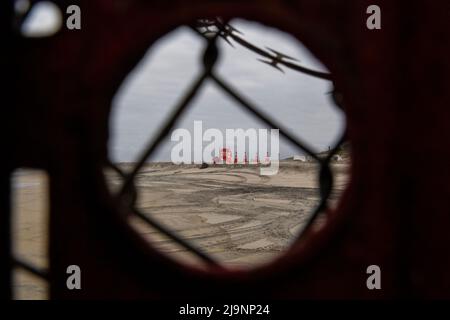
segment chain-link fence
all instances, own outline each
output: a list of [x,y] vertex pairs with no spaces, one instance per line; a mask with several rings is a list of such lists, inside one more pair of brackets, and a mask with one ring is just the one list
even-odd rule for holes
[[[168,119],[161,127],[158,134],[148,143],[130,172],[126,173],[116,165],[111,163],[111,167],[123,177],[123,184],[117,195],[121,201],[125,202],[134,214],[148,224],[207,263],[218,265],[218,262],[203,250],[185,239],[177,233],[153,218],[151,214],[146,214],[136,207],[137,191],[134,180],[149,158],[162,142],[170,133],[180,118],[189,108],[193,99],[207,80],[211,81],[237,104],[260,120],[270,128],[279,129],[280,135],[299,148],[319,165],[319,186],[320,202],[308,220],[303,230],[309,227],[315,220],[319,213],[324,211],[328,205],[327,201],[333,188],[333,177],[330,167],[330,163],[345,139],[345,131],[334,146],[324,156],[320,156],[308,143],[291,132],[284,126],[265,113],[257,106],[243,96],[237,89],[218,74],[215,69],[219,54],[217,42],[222,40],[234,47],[234,43],[254,52],[261,57],[260,61],[282,72],[284,67],[314,77],[326,80],[331,80],[330,74],[309,69],[297,64],[296,59],[271,48],[262,49],[243,38],[241,32],[220,18],[213,19],[202,19],[190,26],[191,30],[200,37],[204,39],[206,43],[202,58],[202,73],[191,83],[190,87],[175,107]],[[331,92],[334,101],[339,107],[339,94],[334,91]]]

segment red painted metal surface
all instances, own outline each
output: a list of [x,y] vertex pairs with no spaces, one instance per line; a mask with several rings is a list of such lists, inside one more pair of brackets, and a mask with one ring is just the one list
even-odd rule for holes
[[[230,297],[341,298],[450,297],[450,215],[447,198],[450,193],[449,102],[449,9],[446,3],[418,1],[398,2],[382,0],[376,2],[382,9],[382,30],[370,31],[365,27],[366,9],[372,1],[340,1],[328,0],[306,1],[98,1],[80,1],[82,12],[82,31],[61,30],[56,36],[45,39],[25,39],[8,35],[8,45],[1,54],[4,104],[1,127],[5,165],[1,166],[2,194],[9,193],[4,181],[13,168],[27,166],[48,169],[51,186],[50,253],[51,298],[119,298]],[[179,265],[154,250],[125,223],[127,211],[109,195],[101,170],[107,159],[108,119],[114,93],[126,76],[156,39],[181,24],[191,22],[196,18],[218,15],[228,18],[237,17],[260,21],[290,33],[302,41],[332,72],[336,86],[344,96],[353,161],[351,182],[339,206],[321,230],[311,230],[284,255],[269,265],[248,271],[231,271],[215,268],[206,271]],[[83,271],[83,290],[66,290],[66,266],[77,263]],[[382,290],[366,290],[366,267],[373,263],[382,268]],[[7,281],[7,241],[2,236],[2,281]],[[2,224],[9,220],[7,205],[2,196]]]

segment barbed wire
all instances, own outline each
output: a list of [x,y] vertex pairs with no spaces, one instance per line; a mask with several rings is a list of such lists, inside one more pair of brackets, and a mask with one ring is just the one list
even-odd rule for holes
[[320,213],[325,211],[328,206],[327,202],[333,186],[333,176],[329,165],[333,156],[345,138],[345,133],[341,136],[336,145],[329,151],[325,157],[319,157],[317,153],[306,141],[292,134],[288,128],[277,122],[252,102],[244,97],[239,90],[213,71],[218,59],[217,38],[221,38],[234,48],[234,42],[254,52],[266,60],[256,59],[282,71],[279,65],[322,79],[331,80],[330,74],[309,69],[296,64],[297,59],[270,48],[262,49],[239,36],[244,34],[219,18],[217,19],[200,19],[194,25],[190,25],[191,29],[207,41],[202,60],[203,64],[202,73],[192,82],[190,87],[177,103],[168,119],[161,127],[158,134],[150,140],[130,172],[122,174],[123,184],[116,196],[126,201],[133,213],[151,227],[157,230],[182,247],[195,255],[207,265],[222,268],[221,264],[207,252],[185,239],[176,232],[158,222],[151,214],[142,212],[136,207],[137,191],[134,180],[137,175],[147,160],[173,128],[179,119],[187,109],[205,82],[209,80],[213,82],[242,108],[248,111],[271,128],[278,128],[281,136],[309,155],[320,165],[319,186],[320,202],[306,222],[297,239],[303,235],[303,231],[310,227]]
[[326,80],[331,80],[331,74],[307,68],[300,65],[294,62],[299,62],[299,60],[272,48],[266,47],[263,49],[243,38],[243,33],[228,23],[223,21],[220,17],[212,19],[200,19],[196,21],[195,29],[208,39],[217,35],[225,41],[232,47],[234,47],[232,40],[236,43],[262,57],[264,59],[258,58],[257,60],[270,66],[284,73],[284,70],[279,66],[281,65],[285,67],[308,75]]

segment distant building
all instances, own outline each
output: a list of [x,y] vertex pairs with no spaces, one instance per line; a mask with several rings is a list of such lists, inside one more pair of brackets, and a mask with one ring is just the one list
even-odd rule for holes
[[307,157],[304,155],[294,155],[293,158],[293,160],[305,162],[307,161]]
[[244,152],[244,164],[247,165],[249,164],[248,157],[247,159],[247,154],[248,153]]
[[222,148],[221,150],[220,148],[220,153],[219,157],[221,160],[223,164],[233,164],[232,153],[231,149],[227,148]]
[[266,164],[266,165],[271,163],[271,160],[269,156],[269,154],[267,151],[266,157],[264,159],[264,164]]
[[260,154],[256,153],[255,157],[252,163],[255,164],[259,164],[259,155]]

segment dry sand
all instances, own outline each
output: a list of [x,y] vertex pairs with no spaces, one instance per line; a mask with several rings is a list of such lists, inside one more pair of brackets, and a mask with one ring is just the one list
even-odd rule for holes
[[[135,180],[138,188],[138,197],[137,206],[141,211],[174,230],[217,260],[230,267],[249,267],[271,260],[294,241],[320,200],[318,192],[318,166],[312,163],[287,160],[281,162],[279,173],[273,176],[260,176],[258,167],[228,166],[213,166],[203,169],[193,165],[178,166],[164,163],[147,164]],[[131,222],[154,246],[185,262],[197,263],[186,250],[136,218]],[[335,190],[331,199],[335,202],[347,182],[348,163],[334,163],[332,167],[335,174]],[[112,184],[120,184],[120,179],[108,175]],[[125,170],[130,169],[123,165]]]
[[[205,170],[193,165],[183,165],[179,166],[168,163],[155,163],[147,164],[135,180],[138,188],[138,199],[137,206],[141,211],[174,230],[217,260],[230,267],[249,267],[271,260],[293,242],[319,201],[317,173],[318,167],[312,163],[304,163],[299,161],[287,160],[281,162],[279,173],[273,176],[260,176],[258,167],[211,166]],[[48,217],[47,180],[45,174],[36,171],[22,170],[13,176],[14,238],[14,252],[41,267],[47,267],[47,221]],[[180,259],[185,263],[198,263],[197,259],[186,250],[160,234],[136,217],[129,222],[153,245],[176,259]],[[18,299],[45,299],[47,295],[47,288],[45,283],[23,271],[15,271],[14,295]],[[334,203],[347,183],[349,163],[341,162],[331,165],[335,176],[335,190],[332,196]],[[110,171],[104,171],[112,190],[117,189],[122,180]],[[130,169],[130,164],[121,164],[125,170]]]
[[[48,268],[47,252],[48,222],[48,182],[47,175],[41,171],[33,170],[19,170],[12,176],[12,198],[13,218],[12,222],[13,236],[13,251],[15,255],[41,268]],[[13,273],[14,280],[13,294],[15,299],[47,299],[47,288],[46,282],[35,276],[18,268]]]

